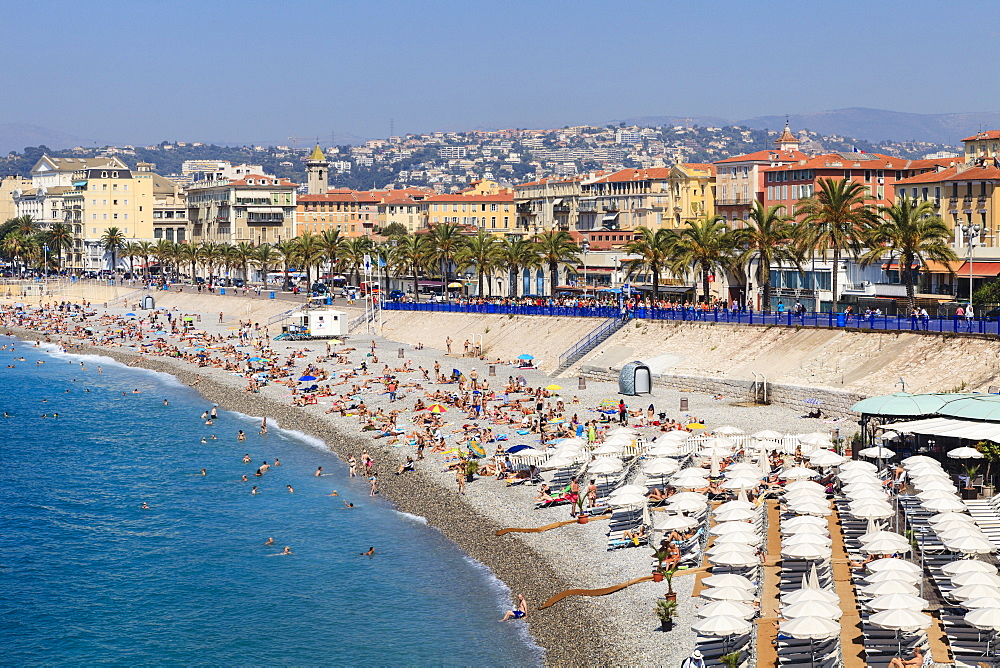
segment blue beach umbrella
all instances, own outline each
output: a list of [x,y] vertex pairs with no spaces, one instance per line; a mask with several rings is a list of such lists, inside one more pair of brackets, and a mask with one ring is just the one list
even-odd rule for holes
[[309,381],[313,381],[317,379],[316,377],[309,375],[305,375],[301,377],[300,376],[299,381],[302,382]]
[[522,360],[532,360],[535,358],[531,355],[527,354],[522,354],[517,357],[517,359]]
[[128,316],[136,316],[136,314],[131,312],[124,315]]
[[519,452],[526,449],[530,449],[532,446],[524,445],[516,445],[511,447],[506,450],[507,453],[514,453]]
[[811,398],[804,399],[804,403],[808,405],[813,405],[817,406],[822,404],[822,401],[817,398]]

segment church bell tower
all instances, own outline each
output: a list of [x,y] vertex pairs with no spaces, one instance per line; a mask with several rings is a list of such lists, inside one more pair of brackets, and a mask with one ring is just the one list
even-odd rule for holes
[[329,162],[318,143],[306,162],[307,182],[307,193],[310,195],[317,195],[324,194],[329,190],[328,176]]

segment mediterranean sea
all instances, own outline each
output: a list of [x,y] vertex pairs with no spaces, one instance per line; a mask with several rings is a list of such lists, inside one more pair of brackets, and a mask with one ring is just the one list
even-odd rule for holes
[[[5,665],[157,664],[404,665],[533,665],[543,659],[521,622],[497,622],[511,604],[509,592],[491,573],[418,518],[397,512],[379,498],[371,499],[363,478],[348,479],[346,467],[316,439],[269,424],[269,434],[259,435],[260,418],[222,411],[210,426],[200,416],[213,405],[170,376],[123,366],[106,358],[66,355],[6,337],[0,340],[0,410],[8,415],[0,420],[0,582],[0,644]],[[254,474],[265,459],[272,467],[259,478]],[[278,557],[287,545],[293,554]],[[360,556],[374,546],[375,556]]]

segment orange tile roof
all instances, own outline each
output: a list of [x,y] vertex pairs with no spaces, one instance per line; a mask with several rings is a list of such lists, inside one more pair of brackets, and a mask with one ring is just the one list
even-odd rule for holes
[[666,180],[669,176],[670,168],[660,168],[638,169],[629,168],[618,171],[597,180],[598,183],[626,182],[631,181],[654,180]]
[[512,191],[508,191],[494,195],[456,194],[445,194],[430,196],[422,201],[432,203],[449,202],[462,203],[491,202],[514,203],[514,195]]
[[932,169],[938,167],[950,167],[960,163],[964,163],[964,156],[958,156],[956,157],[942,158],[926,159],[910,160],[906,169]]
[[968,141],[980,140],[985,139],[1000,139],[1000,130],[994,130],[992,131],[987,131],[981,132],[975,135],[962,139],[963,142]]
[[[904,159],[873,153],[859,153],[845,154],[851,157],[846,157],[838,152],[816,156],[791,164],[773,167],[765,167],[763,171],[788,171],[802,169],[884,169],[899,170],[906,169],[908,161]],[[839,167],[833,164],[839,162]]]
[[1000,168],[983,166],[985,167],[972,167],[949,176],[942,180],[949,181],[996,180],[1000,180]]
[[[250,174],[242,179],[234,181],[230,181],[228,185],[233,186],[259,186],[263,185],[268,186],[298,186],[287,179],[270,177],[259,175]],[[258,182],[263,180],[267,181],[266,185]],[[250,184],[246,181],[253,179],[254,183]]]
[[810,158],[807,154],[797,151],[762,150],[751,153],[720,160],[715,162],[716,165],[735,162],[785,162],[802,160]]
[[714,164],[700,163],[681,163],[677,166],[692,170],[708,171],[711,175],[715,176],[715,169],[716,169]]
[[951,167],[941,171],[930,171],[897,181],[895,185],[911,185],[940,182],[944,180],[949,176],[953,176],[956,173],[957,167]]

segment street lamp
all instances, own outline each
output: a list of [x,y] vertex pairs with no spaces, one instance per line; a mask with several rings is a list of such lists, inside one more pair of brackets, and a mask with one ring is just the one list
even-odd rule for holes
[[587,255],[590,249],[589,237],[585,235],[582,237],[581,250],[583,257],[583,262],[584,270],[583,274],[584,290],[584,298],[587,298]]
[[46,277],[48,276],[47,255],[49,251],[49,247],[46,243],[43,247],[43,268],[44,276]]
[[965,224],[961,225],[961,229],[966,241],[968,252],[969,278],[969,307],[971,310],[973,303],[973,249],[976,244],[974,239],[978,238],[981,228],[980,224],[971,224],[971,220],[969,224]]

